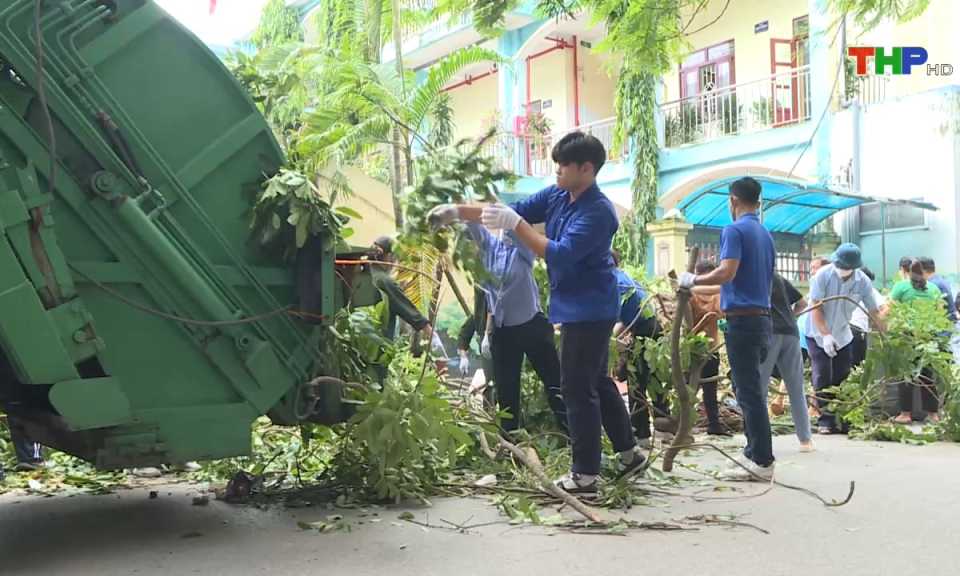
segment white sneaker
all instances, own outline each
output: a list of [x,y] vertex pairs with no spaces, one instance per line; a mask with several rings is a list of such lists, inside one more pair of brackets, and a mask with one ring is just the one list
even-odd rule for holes
[[191,462],[176,463],[171,466],[174,471],[181,472],[197,472],[203,469],[201,465],[196,462],[190,461]]
[[752,462],[742,453],[734,460],[727,459],[725,463],[725,469],[739,469],[740,467],[737,463],[745,465]]
[[132,475],[142,478],[157,478],[162,476],[162,473],[160,469],[156,467],[148,467],[144,468],[136,468],[132,470]]
[[722,480],[734,481],[771,482],[774,477],[774,463],[764,468],[749,460],[744,463],[744,467],[739,467],[724,471],[721,476]]
[[812,441],[808,442],[810,443],[804,444],[800,444],[799,449],[799,453],[809,453],[816,452],[817,448],[816,444]]
[[[595,476],[590,479],[583,478],[580,474],[574,472],[557,479],[554,484],[569,494],[583,498],[598,498],[599,492],[597,479]],[[551,493],[540,485],[539,490],[547,495]]]

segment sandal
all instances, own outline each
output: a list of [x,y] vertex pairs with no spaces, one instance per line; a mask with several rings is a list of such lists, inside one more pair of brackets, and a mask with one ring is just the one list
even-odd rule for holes
[[912,419],[908,421],[904,422],[904,421],[898,419],[898,416],[894,416],[889,419],[890,422],[901,425],[906,426],[913,424],[913,420]]

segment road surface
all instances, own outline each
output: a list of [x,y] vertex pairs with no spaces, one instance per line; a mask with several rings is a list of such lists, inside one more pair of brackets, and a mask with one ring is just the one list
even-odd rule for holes
[[[506,523],[482,527],[474,535],[419,527],[396,519],[401,509],[379,509],[380,523],[355,511],[230,506],[213,500],[207,507],[191,505],[196,489],[184,484],[161,489],[156,500],[140,489],[111,495],[63,497],[7,496],[0,499],[0,575],[170,575],[241,576],[251,574],[291,575],[314,574],[449,576],[512,574],[551,576],[597,574],[715,575],[884,574],[959,574],[960,447],[944,443],[920,447],[852,441],[839,437],[819,437],[820,452],[799,455],[794,437],[775,438],[778,480],[811,489],[830,499],[844,498],[850,479],[858,483],[851,504],[830,510],[804,494],[776,487],[760,497],[742,498],[768,489],[763,485],[740,485],[741,492],[705,487],[685,487],[686,497],[669,497],[633,509],[628,516],[638,521],[673,523],[691,515],[732,515],[763,530],[707,526],[687,532],[632,532],[624,536],[570,534],[537,527],[511,529]],[[482,499],[436,500],[432,508],[409,508],[419,521],[438,525],[441,519],[472,524],[501,520],[497,510]],[[343,514],[354,530],[327,534],[301,531],[296,522],[324,521],[330,514]],[[679,459],[704,471],[721,462],[711,453]],[[698,502],[688,496],[697,490],[704,496],[738,500]]]

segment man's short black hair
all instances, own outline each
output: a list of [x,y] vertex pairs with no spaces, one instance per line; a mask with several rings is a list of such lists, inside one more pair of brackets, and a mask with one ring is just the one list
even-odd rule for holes
[[374,241],[374,245],[380,248],[381,252],[381,258],[388,256],[393,253],[393,239],[387,236],[381,236]]
[[760,183],[756,180],[750,177],[745,177],[735,181],[729,185],[729,194],[749,204],[755,205],[760,202],[762,188]]
[[565,135],[554,145],[551,155],[553,162],[562,165],[576,164],[580,166],[588,161],[593,165],[595,175],[599,172],[606,160],[607,154],[602,142],[592,135],[585,134],[579,131],[575,131]]
[[717,267],[716,263],[712,260],[708,259],[704,259],[698,261],[695,266],[695,274],[706,274],[716,269]]
[[936,269],[935,261],[930,257],[922,256],[917,258],[921,266],[922,270],[926,273],[926,272],[935,273]]
[[861,272],[869,278],[871,282],[875,281],[876,277],[872,270],[871,270],[866,266],[862,266],[860,269]]
[[899,264],[899,268],[902,270],[909,270],[913,262],[914,258],[912,257],[905,256],[900,259]]

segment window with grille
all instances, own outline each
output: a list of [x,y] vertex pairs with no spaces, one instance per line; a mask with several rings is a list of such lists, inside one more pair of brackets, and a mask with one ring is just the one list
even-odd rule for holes
[[716,92],[735,83],[734,68],[734,40],[695,51],[688,56],[680,66],[681,97],[684,98]]
[[[861,205],[859,218],[861,233],[878,233],[884,230],[891,231],[902,229],[920,228],[926,226],[926,211],[919,207],[902,204],[886,204],[882,211],[880,202]],[[881,212],[883,212],[885,222],[881,222]],[[922,201],[922,198],[914,198],[910,200]]]

